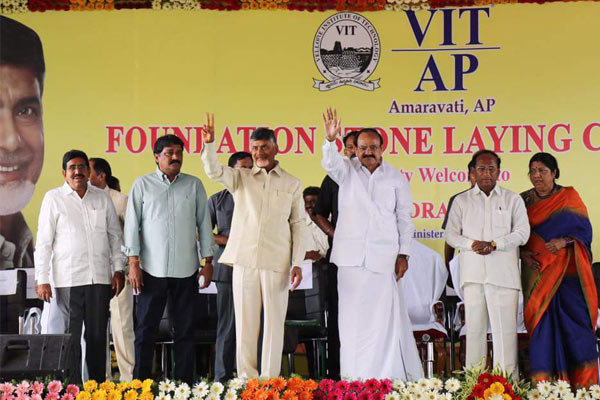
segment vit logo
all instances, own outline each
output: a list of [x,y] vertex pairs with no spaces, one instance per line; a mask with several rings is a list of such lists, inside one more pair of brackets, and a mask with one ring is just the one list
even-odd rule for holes
[[[422,74],[414,91],[418,92],[425,91],[422,87],[424,83],[432,83],[434,87],[433,91],[466,91],[465,77],[477,71],[479,64],[479,58],[473,53],[481,51],[500,50],[498,46],[483,46],[480,35],[480,15],[490,17],[490,7],[477,8],[429,10],[429,17],[425,25],[420,23],[414,11],[404,11],[417,44],[418,48],[406,49],[392,49],[392,52],[413,53],[430,53]],[[433,19],[442,23],[442,41],[437,48],[421,48],[422,44],[427,36]],[[457,25],[461,27],[467,26],[469,30],[469,41],[463,45],[455,43],[454,34],[454,29]],[[450,71],[440,70],[437,61],[445,56],[443,52],[449,52],[452,59],[454,68]],[[449,88],[448,84],[450,80],[449,75],[454,77],[454,86]],[[468,21],[457,21],[464,20],[463,16],[468,16]]]
[[378,34],[372,24],[364,17],[355,13],[344,12],[333,15],[320,25],[316,33],[313,44],[313,57],[321,75],[326,78],[329,82],[312,78],[314,82],[313,87],[322,91],[328,91],[344,85],[349,85],[365,90],[373,90],[379,88],[379,79],[367,82],[366,80],[373,72],[379,62],[380,52],[380,43]]

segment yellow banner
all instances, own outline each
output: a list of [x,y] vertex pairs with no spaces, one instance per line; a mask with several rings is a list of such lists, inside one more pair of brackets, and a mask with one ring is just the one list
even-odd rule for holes
[[[320,185],[325,173],[319,164],[324,136],[321,114],[328,105],[338,108],[345,131],[361,127],[376,127],[386,140],[385,160],[404,171],[411,183],[417,236],[439,251],[443,243],[441,225],[449,196],[468,187],[466,166],[473,152],[485,147],[498,152],[502,160],[501,185],[517,193],[529,189],[528,160],[538,150],[556,155],[561,169],[560,184],[577,188],[587,205],[596,231],[600,228],[600,188],[596,183],[600,142],[600,73],[600,50],[595,42],[600,35],[600,7],[590,2],[535,5],[515,5],[416,12],[325,13],[181,11],[51,12],[10,16],[34,29],[42,39],[47,69],[43,96],[45,153],[43,169],[33,197],[23,212],[33,232],[44,192],[62,184],[61,159],[64,152],[72,148],[84,150],[89,156],[107,158],[126,193],[135,178],[155,169],[151,146],[156,137],[170,132],[182,136],[188,147],[182,171],[199,176],[210,194],[222,189],[205,176],[199,155],[202,146],[200,130],[207,112],[214,112],[221,161],[225,163],[230,153],[249,149],[249,133],[259,125],[277,130],[282,168],[299,177],[306,186]],[[592,250],[599,251],[596,239]]]

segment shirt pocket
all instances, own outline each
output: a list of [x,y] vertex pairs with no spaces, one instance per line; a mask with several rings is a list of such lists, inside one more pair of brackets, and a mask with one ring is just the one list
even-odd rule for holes
[[492,223],[494,234],[498,234],[503,235],[510,233],[511,229],[511,214],[509,210],[504,210],[499,208],[495,210],[492,214]]
[[387,186],[386,184],[382,184],[375,187],[373,201],[382,209],[387,212],[393,213],[395,211],[396,201],[396,197],[395,188],[392,186]]
[[271,205],[272,209],[271,209],[274,214],[286,217],[286,219],[289,218],[291,212],[292,198],[293,198],[292,194],[281,190],[276,190],[275,195],[272,200]]
[[107,224],[106,223],[106,210],[102,209],[91,209],[90,212],[90,222],[91,226],[94,231],[106,231]]

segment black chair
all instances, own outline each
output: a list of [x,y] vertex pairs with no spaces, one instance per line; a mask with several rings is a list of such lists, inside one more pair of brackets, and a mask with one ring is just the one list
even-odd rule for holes
[[[23,316],[27,307],[26,306],[26,299],[27,277],[26,272],[22,270],[17,270],[16,273],[17,278],[16,293],[12,295],[6,295],[0,296],[0,334],[19,334],[19,316]],[[5,271],[0,271],[0,273],[11,274],[15,272],[14,270],[9,270]]]
[[160,347],[160,371],[163,378],[173,378],[174,368],[174,350],[173,346],[174,342],[174,336],[173,323],[171,317],[172,314],[170,302],[168,300],[159,325],[158,336],[155,344]]
[[298,343],[305,343],[311,351],[307,356],[312,374],[317,378],[325,376],[324,369],[327,337],[326,314],[326,275],[325,266],[320,263],[313,263],[313,289],[290,292],[286,320],[284,342],[284,353],[287,357],[288,363],[288,369],[290,373],[294,372],[293,355]]

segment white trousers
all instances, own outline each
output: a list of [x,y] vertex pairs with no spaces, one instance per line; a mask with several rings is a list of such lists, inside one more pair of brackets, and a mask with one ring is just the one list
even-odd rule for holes
[[[135,338],[133,320],[133,291],[131,285],[126,281],[125,285],[119,296],[112,298],[110,302],[110,324],[118,367],[120,375],[120,381],[130,382],[133,378],[133,371],[135,363],[135,353],[134,342]],[[107,380],[112,380],[111,372],[110,357],[107,357]],[[107,340],[107,347],[109,345]]]
[[463,285],[465,309],[466,341],[466,366],[473,366],[478,364],[487,356],[487,343],[488,319],[490,323],[493,343],[493,366],[497,365],[516,376],[518,375],[517,351],[517,314],[519,290],[501,287],[488,284],[467,283]]
[[375,273],[363,267],[338,267],[340,358],[340,370],[342,378],[354,379],[383,378],[394,378],[406,380],[415,380],[423,377],[423,369],[418,353],[402,292],[402,285],[395,280],[394,273]]
[[235,265],[233,269],[232,283],[235,314],[236,336],[236,357],[238,378],[250,378],[259,377],[257,355],[257,350],[260,328],[260,317],[262,308],[264,320],[260,377],[276,377],[280,375],[284,334],[284,327],[289,295],[289,273],[282,273],[254,268],[248,268]]

